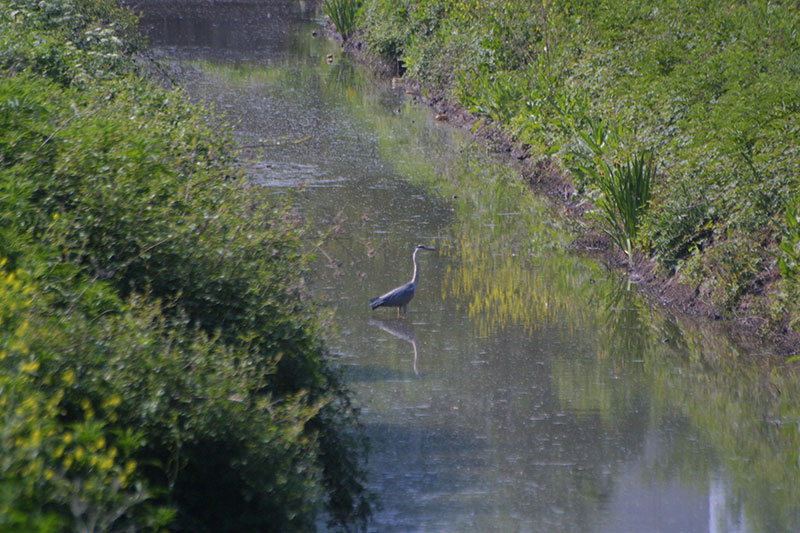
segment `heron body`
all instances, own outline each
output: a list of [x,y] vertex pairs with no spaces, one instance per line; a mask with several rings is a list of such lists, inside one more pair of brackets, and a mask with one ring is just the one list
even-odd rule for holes
[[419,277],[419,269],[417,255],[420,250],[436,250],[433,248],[421,245],[417,245],[412,256],[414,267],[414,273],[411,281],[400,286],[376,298],[370,299],[370,305],[373,310],[380,306],[389,307],[398,307],[398,315],[407,313],[407,305],[414,297]]

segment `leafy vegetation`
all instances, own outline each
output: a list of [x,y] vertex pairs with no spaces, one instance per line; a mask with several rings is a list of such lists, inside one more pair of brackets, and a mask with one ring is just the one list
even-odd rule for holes
[[[600,185],[591,172],[581,172],[582,161],[575,156],[598,123],[613,131],[602,157],[613,173],[615,162],[633,161],[643,151],[659,155],[654,161],[660,172],[652,179],[650,208],[642,213],[637,237],[640,247],[663,266],[664,270],[690,281],[724,308],[734,312],[745,294],[758,292],[758,279],[778,270],[776,254],[786,221],[785,206],[793,203],[800,180],[800,95],[795,88],[800,84],[800,13],[793,4],[737,1],[721,6],[701,0],[643,2],[639,0],[605,1],[571,0],[556,3],[515,0],[403,1],[369,0],[359,23],[365,27],[365,37],[372,50],[402,59],[411,75],[457,100],[484,120],[491,120],[539,157],[552,157],[574,176],[579,193],[594,198]],[[785,298],[779,313],[784,319],[798,305]],[[604,166],[595,166],[595,177],[609,175]]]
[[356,15],[360,5],[360,0],[324,0],[323,7],[324,12],[332,21],[344,41],[348,39],[356,29]]
[[199,530],[311,530],[321,510],[339,524],[358,526],[369,513],[357,457],[362,444],[356,431],[355,414],[338,378],[328,365],[318,317],[304,290],[303,230],[288,205],[279,205],[238,177],[223,134],[208,127],[201,111],[186,103],[179,92],[165,92],[139,77],[131,53],[137,49],[132,17],[113,2],[1,0],[0,5],[0,265],[0,501],[0,529],[11,531]]
[[594,181],[603,194],[597,201],[607,232],[612,239],[628,256],[629,261],[633,261],[633,250],[641,225],[641,221],[649,206],[650,198],[650,184],[655,173],[652,153],[639,153],[625,163],[603,164],[600,171],[591,168]]
[[796,328],[800,322],[800,309],[791,306],[790,302],[796,302],[800,294],[800,198],[797,198],[787,204],[785,208],[784,222],[780,236],[781,240],[777,254],[779,267],[782,278],[782,288],[779,300],[792,310],[789,323]]

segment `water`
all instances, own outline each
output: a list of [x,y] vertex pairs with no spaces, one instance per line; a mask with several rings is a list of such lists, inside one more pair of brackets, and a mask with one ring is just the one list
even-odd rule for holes
[[[299,212],[325,236],[311,286],[331,311],[336,331],[328,342],[356,397],[372,447],[368,462],[369,484],[382,504],[370,526],[373,531],[800,531],[800,413],[798,376],[771,359],[767,347],[742,348],[724,331],[649,308],[624,279],[569,251],[571,227],[555,210],[525,193],[512,168],[475,147],[463,132],[435,121],[430,111],[408,99],[404,89],[373,78],[342,56],[334,43],[311,35],[323,22],[311,3],[143,3],[154,50],[167,60],[168,70],[191,96],[225,113],[243,147],[242,160],[254,182],[295,199]],[[438,247],[436,253],[420,253],[421,283],[406,317],[398,318],[394,310],[369,311],[368,299],[410,279],[412,247],[419,243]]]

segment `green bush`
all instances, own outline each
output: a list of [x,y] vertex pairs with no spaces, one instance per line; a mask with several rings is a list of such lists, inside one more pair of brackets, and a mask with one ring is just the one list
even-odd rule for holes
[[525,100],[526,91],[515,77],[503,72],[490,73],[485,70],[468,76],[462,76],[459,85],[460,99],[462,104],[474,115],[488,117],[499,123],[508,123]]
[[712,240],[714,224],[718,222],[714,208],[706,198],[701,198],[684,183],[679,185],[677,190],[663,202],[658,213],[652,216],[648,225],[642,228],[642,233],[648,236],[648,242],[654,257],[667,272],[672,273],[693,256],[699,255]]
[[800,202],[796,198],[795,201],[786,205],[783,221],[784,223],[781,228],[781,241],[779,247],[780,255],[779,253],[778,262],[782,277],[786,280],[795,283],[800,282]]
[[800,199],[796,198],[786,203],[782,220],[778,222],[780,241],[776,254],[778,266],[781,274],[781,285],[775,305],[781,308],[787,307],[792,310],[788,317],[788,322],[791,327],[797,328],[800,323],[800,308],[791,304],[800,298]]
[[[353,410],[337,375],[329,367],[316,310],[308,299],[303,280],[305,270],[304,231],[288,205],[278,204],[260,189],[251,187],[237,174],[225,134],[207,125],[207,118],[178,92],[167,93],[137,76],[125,42],[93,37],[106,24],[128,34],[106,1],[40,3],[2,1],[0,62],[5,74],[0,80],[0,403],[0,447],[0,530],[39,531],[173,528],[196,531],[312,529],[322,511],[339,524],[358,527],[369,514],[358,457],[362,447]],[[47,47],[46,57],[9,41],[8,34]],[[112,62],[91,62],[110,45],[120,53]],[[69,40],[77,35],[85,39],[78,47]]]
[[45,0],[37,3],[27,0],[3,0],[2,5],[2,23],[3,31],[0,35],[0,70],[16,71],[30,69],[60,83],[83,85],[93,79],[102,79],[123,75],[132,71],[134,67],[129,55],[141,45],[136,32],[135,18],[131,12],[104,0]]
[[406,6],[403,2],[365,2],[364,10],[365,38],[371,49],[379,55],[388,59],[397,59],[404,56],[404,52],[410,37],[410,30],[408,26],[408,14]]

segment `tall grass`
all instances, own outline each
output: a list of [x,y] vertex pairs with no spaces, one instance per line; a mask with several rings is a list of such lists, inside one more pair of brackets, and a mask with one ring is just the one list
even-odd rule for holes
[[346,41],[352,35],[355,30],[356,24],[356,15],[360,5],[360,0],[325,0],[323,6],[325,14],[330,17],[343,40]]
[[605,232],[611,237],[612,241],[624,251],[630,262],[633,258],[633,250],[643,217],[649,206],[651,195],[651,182],[655,172],[652,151],[643,151],[624,162],[611,165],[604,162],[600,164],[599,171],[595,168],[589,170],[595,184],[602,191],[602,196],[597,202],[601,212],[601,218],[606,224]]

